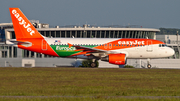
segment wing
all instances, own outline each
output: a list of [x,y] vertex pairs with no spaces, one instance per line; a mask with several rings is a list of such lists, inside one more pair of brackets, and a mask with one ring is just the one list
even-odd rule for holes
[[74,48],[75,46],[77,50],[82,50],[83,52],[94,53],[108,53],[108,51],[94,48],[86,47],[77,45],[73,45],[69,43],[68,42],[69,48],[73,46]]
[[73,46],[74,48],[75,46],[77,50],[74,51],[80,51],[81,49],[81,52],[71,55],[70,57],[80,55],[88,56],[92,56],[98,58],[104,57],[108,55],[109,54],[113,53],[115,52],[100,49],[96,48],[86,47],[77,45],[73,45],[69,43],[68,42],[69,48]]

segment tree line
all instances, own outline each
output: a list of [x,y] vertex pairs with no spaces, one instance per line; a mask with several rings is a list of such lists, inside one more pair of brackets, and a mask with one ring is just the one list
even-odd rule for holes
[[160,30],[161,31],[156,34],[159,35],[165,35],[163,34],[170,35],[176,35],[178,30],[178,35],[180,33],[180,29],[172,28],[159,28]]

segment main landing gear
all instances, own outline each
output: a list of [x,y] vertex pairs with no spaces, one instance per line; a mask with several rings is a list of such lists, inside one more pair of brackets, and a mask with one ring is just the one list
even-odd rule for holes
[[92,59],[91,67],[93,68],[97,66],[97,61],[96,63],[97,60],[96,59]]
[[96,63],[94,62],[92,62],[91,65],[91,67],[94,67],[92,68],[96,67]]
[[150,69],[151,69],[150,59],[147,59],[147,68]]

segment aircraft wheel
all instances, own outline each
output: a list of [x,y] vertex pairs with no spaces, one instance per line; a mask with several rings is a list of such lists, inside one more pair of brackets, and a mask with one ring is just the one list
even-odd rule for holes
[[93,68],[96,66],[95,62],[92,62],[91,64],[91,68],[92,66]]
[[147,68],[150,69],[151,67],[150,63],[149,65],[148,63]]

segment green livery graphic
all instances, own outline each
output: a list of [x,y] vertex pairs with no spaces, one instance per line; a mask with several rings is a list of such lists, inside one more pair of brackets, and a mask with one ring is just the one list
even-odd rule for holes
[[70,49],[68,45],[50,45],[53,50],[61,57],[67,57],[80,52],[82,51],[73,51],[77,49],[74,47],[70,47]]
[[[83,51],[74,51],[77,49],[74,47],[69,47],[69,45],[50,45],[53,50],[61,57],[67,57],[77,53],[78,53]],[[92,48],[97,46],[95,45],[82,45],[82,47]]]

